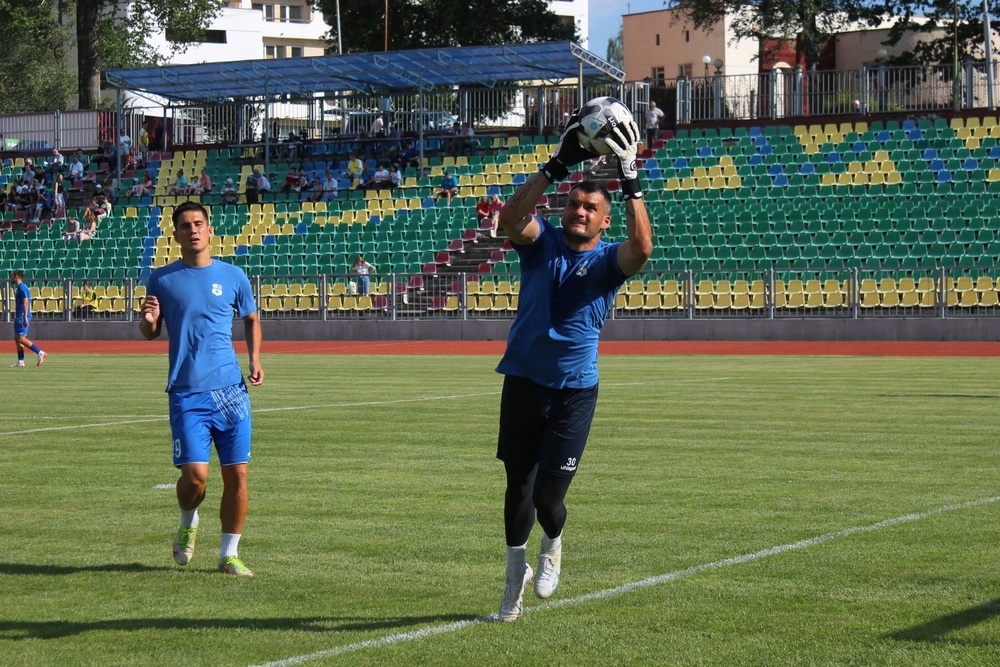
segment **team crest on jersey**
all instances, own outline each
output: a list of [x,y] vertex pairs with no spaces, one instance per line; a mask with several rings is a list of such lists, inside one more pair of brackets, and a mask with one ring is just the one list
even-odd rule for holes
[[589,262],[583,262],[579,267],[575,273],[576,276],[581,277],[587,275],[589,266]]
[[221,284],[213,283],[212,286],[212,294],[216,296],[222,296],[224,292],[223,286]]

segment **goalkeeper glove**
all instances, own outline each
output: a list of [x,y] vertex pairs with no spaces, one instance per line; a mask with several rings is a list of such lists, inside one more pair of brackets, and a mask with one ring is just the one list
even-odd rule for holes
[[605,140],[608,146],[619,159],[618,172],[621,184],[623,199],[642,198],[641,184],[638,179],[638,174],[636,166],[637,146],[640,136],[638,127],[633,119],[617,126],[611,134]]
[[540,171],[553,183],[566,179],[570,167],[595,156],[595,154],[583,148],[579,143],[577,130],[580,126],[579,110],[571,115],[552,158],[541,167]]

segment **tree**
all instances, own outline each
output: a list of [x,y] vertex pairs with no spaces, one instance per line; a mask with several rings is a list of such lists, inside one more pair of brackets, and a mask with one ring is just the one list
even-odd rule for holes
[[149,36],[165,30],[175,53],[183,51],[188,44],[202,38],[208,25],[221,12],[221,4],[216,0],[133,0],[125,6],[113,0],[76,0],[74,5],[67,6],[69,11],[75,10],[76,39],[78,51],[78,73],[79,105],[81,109],[97,108],[100,104],[101,73],[106,69],[157,64],[163,59],[150,44]]
[[0,70],[0,114],[16,114],[37,111],[51,111],[66,107],[73,91],[73,76],[66,66],[67,46],[70,42],[70,32],[59,24],[55,4],[49,3],[0,1],[0,59],[8,65]]
[[[918,4],[910,0],[893,0],[888,10],[898,17],[888,34],[887,46],[895,45],[909,32],[928,35],[929,39],[918,41],[912,49],[890,59],[891,64],[952,64],[956,56],[960,62],[968,58],[983,59],[984,30],[981,1],[934,0],[930,3],[922,2]],[[990,11],[993,16],[1000,12],[1000,3],[995,0],[990,3]]]
[[[389,0],[385,2],[368,0],[339,0],[343,52],[384,51],[388,41],[388,49],[393,51],[418,48],[481,45],[575,39],[575,27],[563,22],[549,10],[546,0],[512,0],[505,2],[490,0]],[[318,0],[317,4],[331,25],[330,40],[336,44],[336,0]],[[385,20],[388,6],[388,26]]]
[[766,39],[778,39],[796,42],[797,56],[803,59],[808,70],[818,67],[823,43],[828,36],[852,24],[863,23],[876,26],[884,14],[884,6],[861,0],[687,0],[678,6],[699,30],[713,28],[726,16],[730,17],[734,37],[757,39],[762,45]]
[[607,54],[606,58],[607,62],[620,68],[623,68],[624,64],[623,31],[623,27],[620,26],[619,30],[615,38],[609,38],[607,46]]

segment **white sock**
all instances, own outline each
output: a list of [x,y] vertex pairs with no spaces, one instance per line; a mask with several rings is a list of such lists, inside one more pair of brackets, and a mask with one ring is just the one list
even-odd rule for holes
[[506,546],[506,576],[509,581],[518,581],[523,577],[526,566],[526,552],[527,543],[520,546]]
[[180,517],[181,525],[187,528],[189,528],[197,526],[199,522],[198,511],[197,507],[191,510],[180,509]]
[[242,534],[236,534],[226,533],[222,532],[221,537],[220,558],[234,557],[238,555],[238,545],[241,535]]
[[545,554],[553,554],[558,552],[561,548],[561,532],[560,535],[554,538],[550,538],[546,535],[543,534],[541,542],[540,553]]

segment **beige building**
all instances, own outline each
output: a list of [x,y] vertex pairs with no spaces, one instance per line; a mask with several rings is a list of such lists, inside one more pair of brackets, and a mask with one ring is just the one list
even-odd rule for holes
[[656,81],[672,80],[680,76],[712,76],[720,63],[722,74],[744,74],[757,72],[757,40],[734,40],[730,28],[731,17],[727,17],[709,31],[696,30],[691,22],[677,8],[623,15],[624,67],[627,81],[649,79]]

